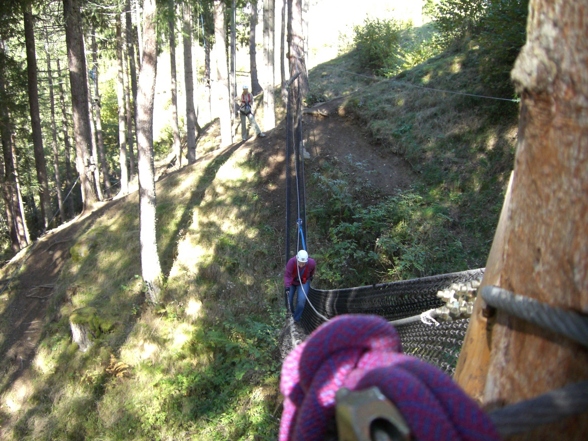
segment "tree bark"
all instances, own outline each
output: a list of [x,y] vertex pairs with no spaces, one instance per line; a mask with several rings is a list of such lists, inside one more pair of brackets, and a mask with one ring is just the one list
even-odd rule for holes
[[53,162],[55,185],[61,222],[65,222],[66,218],[61,187],[61,182],[59,166],[59,157],[57,137],[57,131],[55,111],[55,105],[54,88],[52,74],[51,57],[49,47],[49,39],[45,28],[45,46],[48,82],[49,88],[49,99],[51,123]]
[[263,98],[264,110],[264,119],[263,126],[266,131],[275,128],[275,107],[274,98],[275,76],[275,0],[264,0],[263,23],[263,33],[264,79],[264,84],[263,88],[264,92]]
[[184,62],[185,87],[186,95],[186,119],[187,141],[187,156],[188,164],[193,164],[196,160],[196,115],[194,101],[194,86],[192,62],[192,32],[190,8],[188,4],[184,2],[183,9],[183,40]]
[[156,0],[145,0],[143,15],[143,57],[140,70],[137,106],[139,191],[140,199],[140,230],[142,275],[147,288],[147,300],[153,303],[158,302],[159,298],[161,279],[161,268],[157,251],[156,228],[156,203],[155,180],[153,156],[153,115],[157,65],[157,55]]
[[175,31],[175,0],[169,0],[169,16],[168,20],[170,53],[171,94],[172,125],[173,139],[173,150],[179,167],[181,167],[182,161],[182,151],[179,129],[177,103],[177,81],[176,58],[176,53],[175,48],[176,44]]
[[226,146],[232,144],[231,116],[230,102],[228,82],[228,72],[226,48],[225,7],[224,1],[219,0],[214,0],[214,17],[215,37],[214,54],[213,58],[215,61],[215,80],[213,86],[213,102],[217,104],[213,114],[218,115],[220,120],[221,142],[221,146]]
[[[527,30],[527,41],[516,62],[512,75],[521,97],[519,140],[515,161],[510,202],[499,230],[504,232],[499,251],[501,265],[498,283],[502,288],[560,308],[586,314],[588,310],[588,157],[588,122],[586,98],[588,94],[588,41],[586,37],[586,13],[588,9],[585,1],[563,1],[531,0]],[[477,391],[486,405],[499,406],[524,400],[577,381],[588,379],[588,350],[572,341],[498,310],[490,336],[491,341],[488,371],[481,391]],[[508,439],[525,440],[582,440],[588,431],[588,413],[584,414]],[[467,346],[477,343],[465,341]]]
[[117,15],[116,27],[118,72],[117,83],[118,126],[119,154],[120,178],[120,196],[128,195],[129,189],[129,176],[127,158],[127,122],[126,118],[127,110],[127,106],[125,84],[125,67],[124,69],[125,54],[123,49],[124,45],[122,31],[122,21],[120,15]]
[[80,179],[84,204],[84,210],[92,209],[98,201],[94,179],[92,174],[93,170],[90,152],[91,143],[90,120],[88,112],[88,97],[85,54],[83,42],[82,23],[79,0],[63,0],[66,33],[66,37],[72,101],[74,134],[76,149],[76,166]]
[[39,193],[41,213],[43,221],[43,231],[48,227],[51,208],[46,163],[44,152],[39,105],[37,69],[34,28],[34,23],[30,4],[25,7],[24,16],[24,21],[25,39],[27,59],[27,70],[28,88],[29,106],[31,121],[31,128],[34,152],[36,173],[39,187]]

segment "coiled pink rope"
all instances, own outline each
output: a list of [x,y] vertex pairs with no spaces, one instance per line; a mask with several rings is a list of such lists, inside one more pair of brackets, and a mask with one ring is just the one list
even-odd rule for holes
[[375,386],[399,409],[410,428],[414,439],[423,441],[458,440],[466,441],[499,440],[499,436],[486,414],[445,373],[421,360],[401,353],[401,345],[396,329],[380,316],[364,315],[340,315],[317,328],[306,341],[296,347],[287,357],[282,365],[281,391],[285,398],[279,437],[280,441],[321,441],[335,418],[335,394],[342,386],[355,391]]

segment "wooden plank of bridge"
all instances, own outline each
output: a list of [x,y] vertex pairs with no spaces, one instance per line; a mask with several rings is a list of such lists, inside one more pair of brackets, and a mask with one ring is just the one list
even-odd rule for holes
[[[499,272],[485,276],[486,281],[557,307],[588,313],[588,69],[588,41],[585,37],[587,29],[588,0],[565,1],[531,0],[527,42],[518,58],[512,74],[522,96],[518,145],[510,199],[489,258],[490,270]],[[556,335],[497,310],[494,324],[489,332],[479,318],[474,319],[460,359],[460,369],[455,379],[473,396],[489,407],[515,403],[576,381],[588,379],[588,350],[564,337]],[[523,440],[582,440],[588,432],[588,414],[583,414],[510,439]]]

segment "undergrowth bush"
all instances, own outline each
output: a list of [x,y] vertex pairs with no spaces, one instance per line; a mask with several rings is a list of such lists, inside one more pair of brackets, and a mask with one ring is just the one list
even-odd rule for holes
[[315,172],[310,187],[314,188],[312,208],[307,212],[314,227],[319,229],[318,235],[328,239],[318,242],[319,248],[317,255],[321,260],[320,278],[328,287],[357,286],[408,279],[450,272],[467,265],[464,251],[460,240],[452,229],[452,223],[447,207],[433,197],[420,195],[417,189],[401,192],[396,196],[386,198],[379,202],[363,206],[359,203],[361,190],[353,193],[348,190],[355,186],[338,176],[330,177]]
[[358,53],[360,62],[366,67],[376,72],[383,70],[387,71],[393,69],[402,64],[402,59],[399,52],[402,26],[399,22],[392,20],[371,19],[367,18],[362,26],[358,26],[354,27],[354,43]]

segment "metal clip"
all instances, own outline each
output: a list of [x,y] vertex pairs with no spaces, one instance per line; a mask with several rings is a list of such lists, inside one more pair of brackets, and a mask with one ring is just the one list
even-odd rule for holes
[[339,389],[336,394],[336,421],[339,441],[410,441],[411,436],[409,427],[399,411],[381,392],[376,386],[362,391],[352,391],[346,388]]

